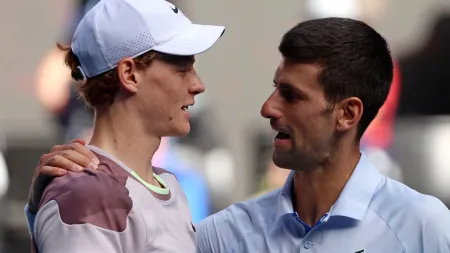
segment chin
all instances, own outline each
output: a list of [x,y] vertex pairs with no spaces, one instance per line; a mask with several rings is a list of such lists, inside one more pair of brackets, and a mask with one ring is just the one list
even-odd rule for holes
[[182,137],[184,136],[187,136],[190,132],[190,124],[188,123],[189,124],[184,124],[179,126],[177,129],[176,133],[173,135]]
[[168,125],[164,128],[164,130],[159,132],[159,136],[176,137],[183,137],[188,135],[191,129],[189,123],[183,123],[185,122],[181,123]]
[[281,154],[281,152],[276,152],[276,150],[273,154],[273,162],[276,166],[281,168],[290,169],[292,166],[292,162],[288,154]]

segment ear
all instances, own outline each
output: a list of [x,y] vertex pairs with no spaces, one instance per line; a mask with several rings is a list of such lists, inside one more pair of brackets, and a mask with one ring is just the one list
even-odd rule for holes
[[335,108],[339,110],[338,120],[336,126],[337,130],[341,132],[346,131],[357,126],[362,116],[363,110],[363,103],[359,98],[355,97],[350,97],[342,101],[336,105],[340,108]]
[[117,73],[122,87],[126,90],[132,93],[136,93],[138,89],[138,79],[139,79],[137,71],[137,67],[135,63],[132,58],[128,57],[127,58],[121,59],[118,64],[117,69]]

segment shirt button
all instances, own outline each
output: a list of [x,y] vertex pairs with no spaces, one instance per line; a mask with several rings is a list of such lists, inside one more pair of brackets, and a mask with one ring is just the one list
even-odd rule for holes
[[311,241],[307,241],[304,243],[304,247],[307,249],[311,248],[313,244],[312,243]]

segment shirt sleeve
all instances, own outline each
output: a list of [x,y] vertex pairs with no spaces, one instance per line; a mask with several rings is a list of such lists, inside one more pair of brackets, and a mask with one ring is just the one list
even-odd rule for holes
[[37,214],[35,214],[29,210],[28,205],[26,205],[24,210],[27,221],[30,234],[33,234],[34,227],[34,223],[36,215]]
[[37,248],[39,253],[56,252],[79,253],[109,252],[107,253],[138,252],[143,252],[144,246],[144,242],[139,242],[139,234],[144,236],[145,230],[140,227],[141,221],[136,222],[132,216],[127,219],[128,227],[123,231],[114,231],[114,230],[87,223],[81,224],[67,224],[62,221],[57,201],[50,201],[39,211],[36,221],[36,228],[34,232],[34,236]]
[[421,198],[416,198],[419,199],[404,209],[408,210],[396,223],[391,224],[394,229],[402,228],[397,235],[404,248],[404,253],[446,253],[450,252],[450,211],[441,201],[434,197],[428,196]]
[[225,249],[221,245],[221,241],[218,235],[218,231],[216,227],[216,219],[222,213],[218,213],[207,218],[203,220],[196,226],[197,232],[196,231],[197,239],[197,253],[214,253],[225,252]]
[[33,237],[36,248],[39,253],[51,253],[56,252],[77,253],[106,252],[110,253],[135,252],[146,252],[147,234],[143,217],[137,206],[133,203],[125,186],[102,172],[88,175],[63,177],[54,179],[44,192],[40,207],[35,219],[33,233]]
[[446,253],[450,252],[450,212],[448,209],[435,217],[430,217],[424,224],[422,230],[423,239],[422,244],[423,253],[433,252],[434,253]]
[[214,251],[211,244],[208,236],[206,232],[204,231],[207,231],[206,225],[201,222],[200,224],[196,225],[197,233],[196,232],[197,238],[197,253],[206,253],[210,252],[213,253]]

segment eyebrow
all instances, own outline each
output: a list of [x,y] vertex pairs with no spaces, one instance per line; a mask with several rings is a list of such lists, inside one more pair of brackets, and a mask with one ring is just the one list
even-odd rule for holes
[[285,82],[283,82],[277,83],[276,79],[273,79],[273,83],[278,87],[285,87],[290,89],[297,93],[298,93],[298,95],[306,96],[306,93],[300,88],[296,87],[293,85],[289,83]]

